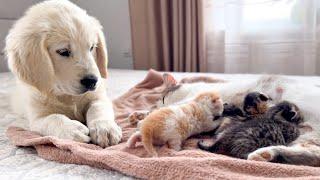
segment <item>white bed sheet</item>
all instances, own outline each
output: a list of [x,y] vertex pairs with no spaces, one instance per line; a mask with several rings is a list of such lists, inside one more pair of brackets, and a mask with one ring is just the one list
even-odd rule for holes
[[[11,111],[9,105],[9,95],[14,86],[14,76],[10,73],[0,73],[0,179],[3,180],[8,179],[13,180],[17,179],[21,180],[26,179],[103,179],[130,179],[132,178],[116,172],[91,167],[83,165],[65,164],[49,161],[39,158],[33,148],[21,148],[11,145],[9,141],[5,135],[5,131],[9,124],[10,124],[17,120],[16,116]],[[118,97],[143,79],[147,72],[148,71],[119,70],[112,69],[109,70],[108,85],[108,94],[112,99]],[[257,78],[257,75],[253,75],[217,74],[209,74],[212,76],[232,81],[245,81]],[[320,86],[320,77],[312,77],[290,76],[293,78],[306,83],[311,83]],[[175,77],[180,78],[191,75],[191,73],[175,73]]]

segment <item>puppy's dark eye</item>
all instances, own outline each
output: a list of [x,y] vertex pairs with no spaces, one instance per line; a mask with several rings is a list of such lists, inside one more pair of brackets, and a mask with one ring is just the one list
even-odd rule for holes
[[95,45],[93,45],[90,47],[90,51],[92,51],[94,49]]
[[70,50],[65,48],[66,49],[60,49],[56,51],[60,56],[69,57],[71,55],[71,51]]

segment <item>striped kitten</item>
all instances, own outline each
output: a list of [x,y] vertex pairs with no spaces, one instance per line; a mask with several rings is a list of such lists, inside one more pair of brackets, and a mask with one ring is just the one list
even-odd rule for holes
[[300,134],[298,127],[299,124],[303,121],[303,117],[298,107],[294,104],[287,101],[283,101],[270,108],[264,115],[260,116],[253,117],[246,121],[239,123],[230,124],[227,128],[218,135],[218,139],[210,146],[206,146],[200,141],[198,144],[199,148],[201,149],[220,154],[223,154],[243,159],[247,159],[249,154],[257,149],[269,146],[276,145],[287,145],[297,139]]
[[219,94],[215,92],[206,92],[198,95],[195,99],[188,103],[180,105],[174,105],[161,108],[150,113],[144,120],[140,121],[138,126],[139,130],[130,137],[127,143],[128,147],[132,148],[135,147],[136,142],[141,141],[149,154],[155,157],[158,155],[153,145],[163,145],[168,143],[169,147],[176,150],[180,150],[181,148],[182,141],[193,135],[213,130],[219,125],[219,121],[214,121],[215,117],[221,116],[223,109],[223,104]]

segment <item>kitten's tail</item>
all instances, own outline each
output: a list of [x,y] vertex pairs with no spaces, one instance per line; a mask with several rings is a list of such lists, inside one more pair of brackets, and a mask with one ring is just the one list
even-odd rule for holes
[[142,141],[145,148],[147,152],[151,155],[153,156],[151,157],[158,157],[158,155],[153,145],[153,132],[149,130],[145,129],[146,130],[142,131]]
[[218,152],[219,150],[219,142],[215,142],[213,145],[209,145],[209,146],[204,144],[203,140],[200,141],[199,140],[197,144],[200,149],[207,151],[214,152]]
[[127,147],[132,148],[134,148],[136,144],[136,143],[141,141],[141,135],[140,131],[136,131],[138,132],[133,133],[130,137],[127,142]]

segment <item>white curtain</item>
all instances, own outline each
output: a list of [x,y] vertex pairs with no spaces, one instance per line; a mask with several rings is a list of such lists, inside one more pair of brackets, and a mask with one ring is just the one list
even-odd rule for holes
[[266,73],[296,75],[320,75],[320,48],[319,43],[320,0],[204,0],[204,21],[206,37],[207,69],[210,72],[237,73]]

